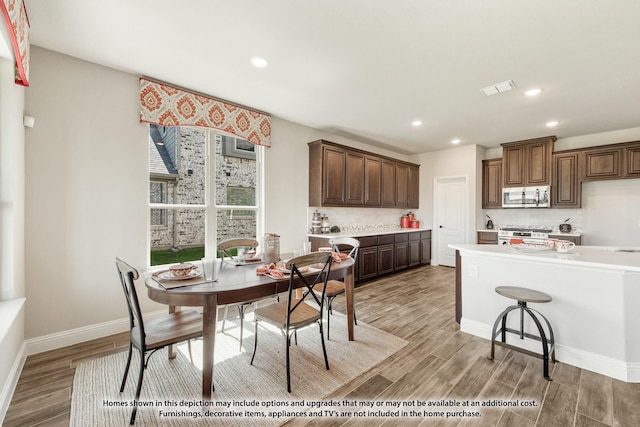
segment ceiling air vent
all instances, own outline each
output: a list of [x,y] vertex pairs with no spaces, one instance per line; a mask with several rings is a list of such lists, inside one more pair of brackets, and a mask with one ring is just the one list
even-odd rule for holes
[[511,80],[496,84],[480,89],[486,96],[489,96],[505,92],[511,90],[515,88],[515,83]]

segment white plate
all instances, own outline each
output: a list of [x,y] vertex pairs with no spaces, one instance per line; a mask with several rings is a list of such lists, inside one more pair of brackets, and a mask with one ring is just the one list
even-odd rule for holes
[[192,270],[185,276],[173,276],[169,270],[165,270],[159,271],[153,274],[154,277],[164,280],[170,280],[175,281],[186,280],[194,278],[203,274],[200,268],[195,268],[197,269]]

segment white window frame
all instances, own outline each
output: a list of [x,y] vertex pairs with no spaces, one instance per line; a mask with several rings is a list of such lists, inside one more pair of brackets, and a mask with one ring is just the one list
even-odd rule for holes
[[216,176],[216,164],[211,154],[216,134],[226,134],[212,129],[206,132],[206,149],[205,168],[206,172],[205,183],[205,204],[175,204],[149,203],[149,193],[147,199],[148,206],[147,215],[147,266],[150,270],[162,267],[158,265],[151,266],[151,209],[158,209],[175,210],[186,209],[205,210],[205,257],[217,257],[217,214],[219,210],[238,209],[256,211],[256,239],[260,241],[263,234],[265,217],[264,206],[264,181],[265,175],[264,160],[264,147],[256,145],[256,206],[218,205],[212,202],[216,200],[216,186],[212,181]]

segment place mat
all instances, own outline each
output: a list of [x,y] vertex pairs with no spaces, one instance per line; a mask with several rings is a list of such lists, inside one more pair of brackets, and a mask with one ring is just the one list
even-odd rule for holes
[[[239,323],[237,317],[227,319],[225,332],[216,334],[213,402],[225,402],[230,404],[224,411],[242,412],[246,410],[259,411],[293,409],[289,406],[253,407],[236,405],[245,402],[276,402],[285,404],[304,401],[306,406],[294,408],[301,411],[309,409],[307,404],[326,398],[341,387],[385,360],[407,345],[407,341],[358,321],[354,329],[355,341],[348,341],[346,316],[334,311],[331,320],[331,340],[325,340],[331,370],[326,371],[317,325],[298,330],[298,344],[291,346],[291,371],[292,393],[287,392],[283,338],[279,330],[260,325],[258,346],[253,366],[249,364],[254,347],[253,326],[253,312],[246,314],[242,352],[238,351]],[[145,374],[140,399],[146,405],[139,407],[135,423],[136,427],[155,426],[192,427],[197,426],[279,426],[290,417],[284,416],[277,418],[243,416],[196,418],[185,415],[160,415],[182,410],[194,413],[200,412],[200,406],[187,406],[201,401],[201,380],[202,340],[191,340],[193,364],[190,359],[187,343],[179,345],[176,359],[168,360],[166,349],[150,358]],[[122,352],[101,358],[80,363],[76,368],[71,399],[70,427],[99,427],[127,425],[132,409],[129,405],[134,398],[139,362],[138,355],[135,350],[125,390],[119,393],[127,352]],[[220,411],[222,407],[214,407],[211,411]]]
[[217,278],[212,280],[205,280],[200,269],[197,269],[197,274],[190,278],[184,279],[185,278],[171,279],[164,279],[160,277],[163,273],[170,271],[168,270],[161,270],[153,273],[152,278],[161,286],[166,289],[170,289],[189,286],[211,282],[217,281]]

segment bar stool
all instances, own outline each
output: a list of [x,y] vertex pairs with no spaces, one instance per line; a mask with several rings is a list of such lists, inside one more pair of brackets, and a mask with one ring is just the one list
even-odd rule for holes
[[[551,381],[549,374],[549,355],[551,355],[552,362],[555,363],[555,343],[554,334],[550,324],[546,318],[539,312],[528,307],[527,302],[538,303],[546,303],[552,301],[552,297],[545,293],[526,288],[509,286],[500,286],[495,288],[496,293],[508,298],[517,300],[517,305],[513,305],[508,307],[500,314],[494,323],[491,342],[491,354],[489,359],[493,360],[495,352],[495,345],[497,345],[543,359],[543,374],[545,379]],[[526,337],[542,342],[542,355],[506,343],[506,334],[507,332],[519,335],[521,340]],[[520,309],[520,330],[512,329],[506,326],[508,314],[515,309]],[[528,314],[535,324],[539,332],[539,336],[532,335],[524,332],[524,312]],[[538,316],[544,320],[548,328],[549,336],[548,340]],[[496,336],[501,335],[501,342],[496,340]]]

